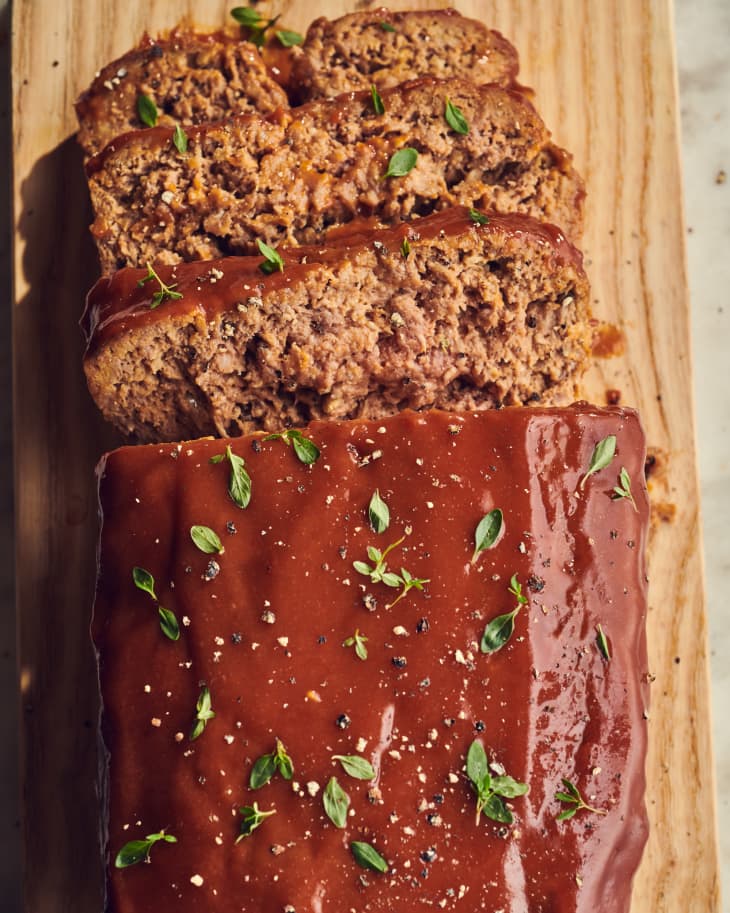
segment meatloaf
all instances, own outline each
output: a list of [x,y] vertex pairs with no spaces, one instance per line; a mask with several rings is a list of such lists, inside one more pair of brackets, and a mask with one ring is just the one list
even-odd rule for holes
[[[302,434],[321,455],[307,466],[284,441],[252,437],[121,449],[107,456],[99,468],[102,527],[93,632],[99,658],[108,815],[102,828],[110,907],[116,913],[309,913],[454,911],[458,913],[629,913],[631,884],[647,835],[644,768],[647,740],[646,584],[644,554],[649,500],[643,483],[644,439],[634,411],[583,406],[564,410],[516,409],[470,414],[406,413],[382,422],[315,423]],[[596,443],[615,436],[615,459],[580,485]],[[480,520],[501,510],[497,536],[474,554]],[[229,495],[232,468],[250,479],[248,507]],[[610,497],[621,471],[627,473],[636,506]],[[496,647],[493,632],[506,613],[513,617]]]
[[292,92],[304,101],[322,97],[332,97],[347,91],[368,90],[373,83],[381,90],[420,76],[432,76],[440,78],[461,77],[478,84],[496,83],[508,87],[514,87],[519,67],[518,56],[513,46],[497,31],[487,29],[481,22],[463,17],[453,9],[435,10],[393,11],[382,8],[348,14],[334,21],[321,17],[311,24],[301,47],[292,49]]
[[[569,155],[551,144],[548,132],[532,105],[521,94],[495,86],[477,87],[464,81],[423,79],[382,92],[383,114],[377,114],[369,91],[316,102],[296,110],[280,110],[267,117],[240,116],[223,123],[189,128],[187,152],[176,149],[171,128],[156,128],[125,135],[88,163],[87,170],[96,219],[92,226],[104,273],[126,266],[166,264],[256,252],[256,242],[297,244],[317,242],[325,229],[367,215],[389,223],[459,203],[504,212],[516,210],[560,225],[574,241],[581,235],[583,186]],[[444,118],[448,102],[459,108],[470,129],[467,135],[456,132]],[[394,154],[412,159],[390,176]]]
[[90,391],[107,419],[139,440],[171,440],[213,433],[235,435],[259,429],[275,430],[318,418],[382,417],[404,408],[479,408],[522,403],[571,401],[587,358],[589,341],[588,288],[578,251],[555,229],[519,215],[491,216],[486,224],[477,224],[466,210],[456,208],[389,230],[350,235],[328,246],[280,249],[282,272],[260,256],[161,267],[153,280],[143,270],[127,269],[99,281],[89,295],[85,324],[89,341],[84,364]]
[[102,69],[76,103],[76,110],[80,126],[78,139],[87,155],[94,155],[119,134],[144,127],[138,108],[140,96],[146,96],[155,108],[157,123],[169,127],[215,121],[231,115],[249,112],[268,113],[288,104],[287,96],[268,70],[256,48],[249,42],[234,38],[222,32],[205,34],[176,29],[168,37],[154,40],[146,35],[138,46]]

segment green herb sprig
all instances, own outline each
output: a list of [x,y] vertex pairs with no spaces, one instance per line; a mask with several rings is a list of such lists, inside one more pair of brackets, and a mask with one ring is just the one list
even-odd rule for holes
[[514,816],[502,800],[524,796],[529,790],[528,785],[519,782],[507,775],[498,776],[491,774],[484,746],[479,740],[475,740],[468,749],[466,763],[467,775],[477,795],[476,814],[477,825],[482,814],[500,823],[511,824]]
[[149,127],[155,127],[158,122],[158,109],[153,100],[147,94],[140,93],[137,98],[136,105],[138,117],[142,123]]
[[245,468],[245,462],[241,457],[233,453],[229,444],[224,454],[219,454],[210,458],[210,463],[217,464],[227,459],[230,464],[230,473],[228,487],[228,492],[231,498],[238,507],[245,509],[250,503],[252,491],[252,482],[250,476]]
[[469,211],[469,215],[472,222],[479,225],[484,225],[489,224],[489,218],[481,213],[477,210],[472,207]]
[[396,33],[396,29],[389,23],[385,21],[379,21],[379,25],[382,30],[388,33]]
[[129,841],[120,849],[115,858],[115,867],[122,869],[143,862],[149,861],[151,849],[157,842],[177,843],[177,838],[174,836],[163,831],[148,835],[144,839]]
[[616,444],[616,435],[609,435],[600,441],[595,445],[587,471],[580,481],[579,488],[583,490],[587,479],[592,475],[607,467],[611,462],[615,454]]
[[447,99],[446,102],[444,116],[447,123],[454,131],[462,135],[469,135],[469,125],[463,113],[460,108],[452,103],[450,99]]
[[323,806],[328,817],[337,828],[344,828],[346,825],[348,810],[350,805],[350,797],[340,785],[336,777],[332,776],[329,781],[323,792]]
[[289,30],[276,30],[275,35],[279,42],[283,47],[288,48],[301,45],[304,40],[303,36],[299,33]]
[[280,254],[275,249],[259,239],[256,242],[260,252],[265,259],[259,264],[259,268],[264,274],[269,275],[277,271],[284,272],[284,262]]
[[608,641],[600,623],[596,627],[597,636],[596,637],[596,645],[603,658],[608,662],[611,660],[611,656]]
[[387,504],[381,497],[378,488],[371,497],[368,508],[368,518],[371,529],[377,534],[381,534],[387,530],[390,523],[390,512]]
[[136,282],[138,287],[143,287],[148,281],[156,281],[160,288],[154,292],[150,309],[154,309],[160,305],[164,300],[178,300],[183,298],[183,294],[174,290],[177,286],[177,282],[171,285],[167,285],[163,282],[158,274],[148,261],[146,265],[148,271],[146,276]]
[[219,537],[215,531],[208,527],[203,525],[193,525],[190,529],[190,535],[193,542],[198,549],[206,554],[223,554],[225,549]]
[[613,500],[624,499],[629,500],[632,505],[634,510],[638,512],[638,508],[634,499],[631,489],[631,482],[629,474],[625,467],[622,467],[619,474],[619,485],[615,486],[611,496]]
[[406,147],[395,152],[391,157],[386,171],[383,177],[386,179],[390,177],[402,177],[407,175],[415,167],[418,157],[418,152],[415,148]]
[[212,705],[210,692],[207,686],[203,684],[196,705],[196,713],[189,737],[190,741],[198,739],[205,729],[209,721],[216,715],[212,709]]
[[378,115],[384,114],[385,110],[384,104],[376,86],[372,83],[371,88],[371,97],[374,111]]
[[239,813],[242,817],[240,825],[239,833],[235,841],[236,846],[242,840],[250,836],[263,822],[267,818],[276,813],[275,809],[264,811],[258,808],[258,804],[255,800],[252,806],[246,806],[239,808]]
[[411,252],[411,246],[409,240],[406,238],[404,238],[401,244],[400,249],[402,255],[404,259],[408,258]]
[[584,801],[577,787],[569,780],[565,778],[561,779],[566,792],[558,791],[555,796],[557,800],[567,806],[557,817],[557,820],[569,820],[582,810],[597,814],[606,814],[606,809],[597,809],[590,806]]
[[354,646],[357,657],[364,661],[368,659],[368,653],[366,645],[368,638],[357,629],[356,629],[354,634],[343,641],[343,647],[349,647]]
[[514,631],[514,624],[516,616],[528,600],[523,594],[521,585],[515,573],[511,579],[508,591],[517,599],[517,605],[511,612],[495,617],[486,625],[481,642],[481,652],[490,654],[498,651],[508,642]]
[[392,588],[402,588],[402,591],[397,598],[385,608],[392,609],[412,588],[423,590],[425,584],[429,583],[430,579],[414,578],[405,568],[401,568],[400,575],[388,570],[385,559],[390,552],[404,541],[405,537],[401,538],[390,545],[382,552],[374,546],[367,546],[368,559],[374,562],[373,566],[363,561],[353,561],[353,568],[359,573],[370,578],[373,583],[382,583]]
[[172,611],[165,608],[159,604],[155,591],[155,583],[154,578],[150,572],[143,568],[135,566],[132,571],[133,582],[137,588],[149,594],[157,605],[160,627],[164,635],[169,639],[176,642],[180,636],[179,624],[175,615]]
[[499,508],[495,508],[487,513],[480,521],[476,528],[474,537],[475,547],[471,560],[471,565],[475,564],[481,552],[494,546],[502,530],[503,524],[503,513]]
[[263,438],[264,441],[275,440],[282,440],[288,445],[293,447],[295,454],[299,461],[306,465],[312,465],[320,458],[320,450],[312,440],[306,437],[299,431],[291,429],[283,432],[270,434]]
[[[279,19],[279,15],[271,19],[266,19],[253,7],[236,7],[231,10],[231,16],[244,28],[248,31],[248,38],[255,46],[260,48],[265,44],[267,31],[274,26]],[[304,38],[298,33],[286,30],[276,30],[275,35],[282,46],[289,47],[302,44]]]
[[281,740],[277,738],[275,749],[272,753],[265,754],[258,758],[254,764],[250,773],[249,784],[250,788],[256,790],[269,783],[278,771],[284,779],[288,781],[292,779],[294,770],[293,762]]
[[340,755],[333,755],[333,760],[338,760],[347,774],[356,779],[369,781],[375,778],[375,771],[368,760],[358,755],[352,755],[348,756]]
[[181,124],[176,124],[173,135],[173,143],[178,152],[182,155],[186,154],[188,149],[188,137],[180,125]]
[[369,843],[358,841],[354,841],[349,845],[356,862],[363,868],[382,873],[387,873],[389,869],[387,861]]

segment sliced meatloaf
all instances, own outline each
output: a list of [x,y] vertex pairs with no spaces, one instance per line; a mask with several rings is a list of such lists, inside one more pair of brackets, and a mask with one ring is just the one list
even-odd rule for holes
[[478,214],[459,207],[387,230],[351,234],[326,247],[281,248],[282,269],[266,274],[271,267],[259,256],[160,267],[158,277],[146,280],[146,271],[127,269],[99,281],[89,295],[84,323],[89,341],[84,363],[89,389],[106,418],[138,440],[172,440],[214,433],[236,435],[254,430],[273,430],[314,419],[377,418],[408,408],[468,409],[537,402],[558,404],[572,399],[589,350],[588,288],[579,253],[557,229],[520,215],[491,215],[485,225]]
[[382,8],[349,14],[333,21],[323,17],[316,20],[309,26],[303,46],[293,49],[291,91],[302,100],[336,96],[342,92],[369,89],[372,83],[382,90],[419,76],[462,77],[479,84],[496,83],[507,87],[514,86],[519,67],[517,51],[499,32],[486,28],[481,22],[463,17],[453,9],[405,11],[396,12]]
[[[293,111],[280,110],[267,117],[241,116],[224,123],[189,128],[187,153],[177,151],[170,128],[148,129],[123,136],[88,163],[87,173],[96,217],[92,227],[104,272],[147,263],[165,264],[256,252],[257,238],[271,244],[316,243],[325,229],[365,216],[389,223],[459,203],[502,212],[517,211],[561,225],[574,241],[581,235],[583,185],[568,154],[549,143],[549,133],[532,105],[521,94],[495,86],[477,87],[465,81],[423,79],[402,85],[382,93],[383,114],[376,113],[370,92],[318,101]],[[414,168],[402,176],[385,177],[392,155],[405,148],[418,152]],[[448,102],[460,109],[469,127],[467,136],[454,131],[444,117]]]
[[249,42],[221,33],[203,34],[185,30],[176,30],[168,37],[155,40],[146,35],[140,45],[105,67],[75,104],[80,127],[77,138],[87,154],[92,156],[118,135],[146,126],[139,117],[138,102],[143,94],[152,102],[159,124],[172,127],[176,124],[193,124],[216,121],[231,115],[252,112],[266,114],[281,106],[288,107],[287,96],[268,70],[256,48]]

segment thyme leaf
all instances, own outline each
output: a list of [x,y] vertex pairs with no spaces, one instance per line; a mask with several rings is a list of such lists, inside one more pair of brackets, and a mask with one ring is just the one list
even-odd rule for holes
[[333,759],[340,761],[343,768],[348,775],[356,779],[369,781],[375,778],[375,771],[368,760],[358,755],[342,756],[344,755],[333,755]]
[[390,512],[387,504],[381,497],[377,488],[370,500],[368,508],[368,517],[371,528],[377,535],[387,530],[390,522]]
[[384,114],[385,110],[384,104],[380,95],[375,85],[371,84],[371,94],[374,112],[378,115]]
[[160,305],[164,300],[177,300],[183,297],[182,293],[173,290],[177,287],[177,283],[166,285],[148,261],[146,265],[148,271],[146,276],[137,281],[137,286],[141,287],[150,281],[156,281],[160,288],[154,292],[150,309],[154,309]]
[[583,490],[586,480],[592,475],[607,467],[611,462],[614,456],[616,447],[616,435],[609,435],[597,443],[594,448],[587,471],[580,481],[579,489]]
[[265,819],[275,814],[275,809],[264,811],[260,810],[255,800],[252,806],[246,806],[239,808],[239,813],[242,817],[239,833],[235,841],[235,845],[247,837],[262,824]]
[[489,654],[496,652],[502,648],[510,639],[514,631],[514,625],[515,619],[523,605],[527,603],[527,599],[522,592],[522,587],[515,573],[511,579],[508,591],[517,599],[517,605],[511,612],[500,615],[491,620],[486,626],[481,641],[481,652]]
[[391,157],[383,178],[406,176],[415,167],[418,157],[418,153],[416,149],[408,147],[396,151]]
[[193,525],[190,529],[190,535],[193,542],[199,550],[207,554],[212,554],[216,553],[221,554],[224,552],[224,548],[218,535],[209,527],[202,525]]
[[302,44],[304,40],[303,36],[299,33],[288,30],[275,30],[275,36],[283,47],[288,48],[293,46],[297,46]]
[[368,639],[365,635],[360,633],[358,628],[356,629],[354,634],[343,641],[343,647],[349,647],[354,646],[357,657],[363,661],[368,658],[368,653],[367,648],[365,645]]
[[115,868],[125,868],[149,860],[151,848],[159,841],[170,843],[177,843],[177,838],[170,834],[166,834],[164,830],[157,833],[147,835],[144,839],[129,841],[120,849],[115,858]]
[[251,789],[259,789],[268,783],[278,771],[285,780],[292,780],[294,769],[293,762],[281,740],[277,738],[274,752],[260,756],[254,764],[249,779],[249,785]]
[[565,792],[560,791],[555,794],[555,798],[560,802],[567,806],[557,817],[557,821],[569,820],[582,810],[598,814],[606,814],[606,809],[597,809],[590,806],[585,802],[576,786],[569,780],[565,778],[561,778]]
[[157,605],[160,627],[163,633],[168,638],[173,641],[177,641],[180,636],[180,632],[177,618],[173,612],[161,606],[158,601],[156,596],[154,579],[151,573],[143,568],[135,566],[132,572],[133,580],[137,588],[150,595]]
[[620,499],[628,499],[632,505],[634,510],[638,512],[638,508],[634,499],[631,489],[631,482],[629,474],[625,467],[622,467],[619,474],[619,485],[614,487],[611,497],[615,500]]
[[469,125],[460,108],[452,103],[447,97],[444,115],[447,124],[457,133],[464,135],[468,135],[469,131]]
[[469,211],[469,215],[472,222],[479,225],[485,225],[489,223],[489,218],[481,213],[477,210],[472,207]]
[[148,127],[155,127],[158,122],[158,110],[154,101],[147,94],[140,93],[137,98],[136,106],[138,116],[141,122]]
[[363,868],[382,873],[387,873],[389,868],[385,859],[369,844],[365,842],[354,841],[349,845],[356,862]]
[[177,151],[181,154],[186,154],[188,149],[188,137],[180,125],[181,124],[176,124],[173,135],[173,142]]
[[259,268],[264,274],[269,275],[277,271],[284,272],[284,262],[280,254],[275,249],[259,239],[256,240],[258,248],[264,259],[259,265]]
[[488,513],[482,518],[477,526],[474,537],[475,541],[475,549],[471,559],[471,563],[475,564],[480,553],[485,550],[491,548],[495,545],[503,527],[503,513],[499,508],[495,508]]
[[350,804],[350,797],[340,785],[336,777],[332,776],[329,781],[323,792],[323,804],[326,814],[335,826],[343,829],[346,825],[348,811]]
[[225,454],[218,454],[210,459],[210,463],[218,463],[227,459],[230,464],[230,473],[228,487],[228,492],[231,498],[238,507],[245,509],[251,501],[252,483],[250,476],[245,468],[245,462],[241,457],[233,453],[230,445],[227,445]]
[[525,795],[529,790],[528,785],[520,782],[505,774],[496,776],[491,775],[487,756],[483,744],[478,740],[474,740],[467,751],[466,764],[467,775],[477,796],[476,809],[476,825],[482,814],[500,823],[511,824],[513,820],[512,813],[503,801],[503,797],[510,799]]
[[596,637],[596,642],[598,649],[602,656],[607,662],[611,660],[611,656],[608,641],[600,623],[596,627],[597,636]]
[[295,454],[300,461],[306,465],[311,465],[316,462],[320,455],[320,451],[313,441],[303,435],[300,431],[291,429],[283,432],[270,434],[262,439],[266,441],[271,440],[282,440],[288,445],[293,447]]
[[212,709],[211,698],[210,692],[207,686],[203,684],[196,705],[196,713],[192,728],[189,737],[190,741],[195,740],[202,734],[210,720],[216,717]]

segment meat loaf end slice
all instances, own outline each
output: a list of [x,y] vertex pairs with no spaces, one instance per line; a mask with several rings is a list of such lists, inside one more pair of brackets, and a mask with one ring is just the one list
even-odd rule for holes
[[293,49],[292,78],[292,93],[302,101],[335,96],[346,91],[369,90],[372,83],[382,90],[419,76],[462,77],[479,84],[495,83],[508,87],[514,86],[519,67],[518,56],[514,47],[497,31],[487,29],[481,22],[463,17],[453,9],[406,11],[395,12],[383,8],[346,15],[333,21],[322,17],[310,24],[302,47]]
[[252,112],[266,114],[288,104],[287,96],[269,72],[256,48],[250,43],[219,32],[208,34],[176,29],[169,37],[153,40],[147,35],[138,46],[103,68],[76,103],[79,125],[78,140],[88,156],[94,155],[118,135],[145,127],[140,119],[137,106],[140,95],[146,95],[156,106],[160,125],[193,124],[216,121],[231,115]]
[[[531,104],[519,93],[496,86],[477,87],[465,81],[423,79],[382,92],[384,114],[376,114],[370,92],[341,96],[265,117],[237,117],[228,122],[189,129],[187,153],[177,151],[171,130],[162,127],[126,135],[88,163],[89,184],[96,218],[92,226],[104,273],[149,262],[163,264],[257,252],[256,243],[315,244],[327,228],[369,216],[388,224],[457,204],[504,212],[517,211],[560,225],[572,240],[580,238],[584,187],[567,154],[550,143],[548,130]],[[402,176],[384,177],[393,154],[406,148],[418,151],[414,168]],[[470,130],[466,136],[452,130],[444,116],[448,101],[461,109]]]
[[155,279],[140,285],[145,271],[127,269],[99,281],[89,295],[85,323],[89,341],[84,364],[90,392],[107,419],[138,440],[172,440],[210,434],[232,435],[301,424],[311,419],[380,418],[406,408],[469,409],[528,403],[561,404],[572,400],[589,351],[588,286],[579,254],[557,229],[519,215],[492,215],[484,226],[474,222],[467,209],[457,208],[388,230],[352,235],[328,247],[281,248],[284,269],[265,276],[260,256],[160,267],[158,278],[180,298],[166,298],[156,307],[162,287]]

